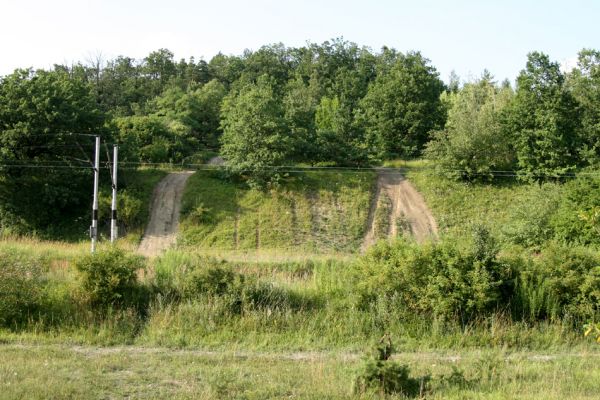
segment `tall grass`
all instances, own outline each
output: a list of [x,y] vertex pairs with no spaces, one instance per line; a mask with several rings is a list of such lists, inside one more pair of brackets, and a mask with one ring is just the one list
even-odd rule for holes
[[[139,282],[152,297],[148,307],[143,313],[134,308],[118,307],[99,313],[92,308],[82,287],[82,276],[72,268],[72,261],[44,255],[43,251],[19,257],[43,260],[37,285],[40,295],[35,307],[25,309],[24,318],[0,329],[0,341],[69,342],[112,345],[118,344],[225,349],[233,347],[273,351],[344,349],[350,351],[357,351],[387,332],[401,339],[398,344],[401,350],[478,348],[491,346],[518,349],[549,349],[588,348],[594,344],[585,341],[571,319],[554,319],[536,318],[514,319],[509,312],[501,310],[474,318],[467,322],[451,318],[432,318],[406,312],[402,305],[381,298],[365,307],[357,307],[356,284],[366,277],[356,274],[353,261],[338,259],[258,262],[254,261],[224,262],[201,255],[172,250],[148,264],[147,274],[138,275]],[[209,292],[201,284],[197,292],[189,292],[185,287],[211,268],[226,268],[244,279],[223,292]]]

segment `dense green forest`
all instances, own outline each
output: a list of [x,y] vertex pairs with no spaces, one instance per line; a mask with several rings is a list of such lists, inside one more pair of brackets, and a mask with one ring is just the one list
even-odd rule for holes
[[[132,168],[145,163],[202,164],[217,153],[225,158],[228,175],[241,177],[252,186],[264,187],[286,176],[280,166],[376,166],[386,159],[425,156],[436,161],[438,172],[458,179],[479,181],[509,177],[532,182],[563,180],[576,174],[591,174],[599,161],[600,107],[600,51],[581,50],[577,68],[565,72],[545,54],[532,52],[513,86],[509,82],[497,83],[488,71],[479,78],[462,83],[456,76],[446,85],[431,62],[418,52],[402,53],[386,46],[378,52],[338,38],[327,42],[292,48],[277,43],[238,55],[218,54],[209,60],[175,60],[172,52],[163,48],[140,60],[122,56],[109,60],[98,59],[86,64],[56,65],[52,71],[22,69],[0,79],[0,225],[3,232],[46,232],[59,221],[78,218],[89,205],[89,162],[92,140],[80,134],[101,134],[105,143],[119,143],[123,164]],[[597,208],[591,208],[591,220]]]

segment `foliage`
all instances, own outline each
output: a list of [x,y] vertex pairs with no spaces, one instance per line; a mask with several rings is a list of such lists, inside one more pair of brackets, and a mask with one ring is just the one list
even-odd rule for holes
[[564,186],[565,194],[563,199],[552,219],[556,239],[569,243],[581,244],[586,245],[600,243],[600,226],[598,218],[598,209],[600,206],[600,182],[595,177],[583,175],[566,183]]
[[82,275],[82,288],[91,305],[102,310],[110,307],[137,306],[141,300],[141,293],[137,278],[138,271],[144,268],[143,259],[139,256],[129,254],[117,248],[111,248],[82,256],[75,261],[74,266]]
[[284,311],[298,310],[316,306],[316,302],[311,299],[297,294],[292,291],[258,280],[235,271],[230,264],[212,258],[192,256],[186,256],[174,258],[167,256],[158,261],[155,267],[157,291],[168,301],[207,302],[222,305],[224,313],[236,315],[246,311],[257,310]]
[[268,183],[277,181],[280,176],[277,170],[288,161],[291,155],[292,139],[289,135],[286,128],[280,101],[275,96],[272,79],[266,75],[262,75],[255,84],[249,84],[241,88],[239,92],[230,94],[224,101],[222,123],[223,134],[222,139],[222,153],[227,162],[227,167],[230,173],[247,176],[251,185],[263,187]]
[[178,162],[191,151],[190,146],[194,139],[192,139],[184,126],[181,132],[178,125],[168,125],[166,120],[155,116],[132,116],[119,118],[114,121],[118,132],[117,136],[122,150],[120,154],[120,159],[125,161],[156,163]]
[[359,373],[355,380],[355,392],[360,393],[365,393],[370,389],[387,394],[400,394],[409,397],[414,397],[420,394],[424,378],[420,380],[410,377],[410,370],[407,365],[403,365],[390,359],[394,351],[390,337],[387,335],[380,340],[371,356],[366,358]]
[[518,304],[522,307],[525,315],[534,318],[551,318],[558,319],[568,316],[580,319],[586,319],[596,317],[600,311],[600,260],[598,255],[587,249],[567,247],[563,245],[551,244],[541,252],[540,256],[532,262],[523,264],[523,269],[520,274],[519,283],[519,299]]
[[190,298],[198,297],[202,295],[209,296],[220,296],[232,293],[236,288],[243,284],[243,276],[239,275],[222,263],[220,265],[214,261],[209,261],[205,267],[201,264],[197,264],[188,272],[183,280],[183,297]]
[[464,320],[495,311],[508,300],[511,292],[511,280],[513,273],[510,266],[497,259],[497,247],[486,228],[475,228],[474,238],[470,249],[461,249],[450,240],[437,244],[428,244],[420,246],[401,240],[390,243],[381,242],[372,248],[365,256],[358,260],[356,267],[356,287],[359,303],[364,307],[383,299],[400,308],[405,315],[435,316],[444,319],[457,317]]
[[221,134],[220,123],[220,109],[222,101],[226,93],[225,87],[215,79],[195,89],[190,88],[186,91],[176,86],[167,88],[162,94],[151,100],[148,108],[157,116],[169,121],[177,122],[187,128],[185,133],[189,136],[188,140],[194,144],[199,144],[213,149],[217,147],[219,138]]
[[365,97],[361,101],[361,122],[365,128],[368,142],[378,158],[384,159],[394,156],[414,156],[419,154],[428,140],[430,131],[440,129],[443,125],[445,118],[440,100],[440,96],[444,89],[444,84],[439,78],[437,72],[421,54],[417,52],[398,56],[397,60],[387,73],[378,75],[375,81],[371,84]]
[[600,144],[599,139],[600,135],[600,51],[591,49],[583,49],[578,56],[578,68],[575,68],[567,78],[567,84],[573,95],[577,101],[581,109],[582,137],[582,145],[579,150],[581,158],[586,162],[592,165],[598,165],[599,161]]
[[537,52],[533,52],[528,55],[526,67],[517,77],[517,89],[509,124],[510,128],[514,133],[515,146],[520,174],[526,180],[538,180],[548,177],[556,177],[574,170],[580,163],[578,149],[581,143],[580,138],[581,121],[579,108],[571,93],[565,86],[565,76],[560,70],[559,64],[551,61],[547,55]]
[[546,242],[556,237],[557,223],[557,209],[563,210],[566,188],[549,183],[538,185],[527,185],[523,193],[514,194],[514,202],[507,212],[509,218],[507,223],[501,225],[501,236],[505,242],[522,246],[526,248],[538,249]]
[[62,227],[80,214],[82,207],[88,205],[90,171],[82,169],[76,157],[81,157],[79,147],[87,152],[91,143],[89,138],[70,134],[77,133],[104,135],[104,116],[98,111],[89,84],[62,71],[45,71],[17,70],[13,74],[0,78],[0,165],[0,227],[26,232],[40,231],[56,235]]
[[[119,172],[119,177],[117,197],[117,203],[119,231],[119,236],[124,236],[136,231],[141,231],[145,226],[148,220],[149,214],[149,206],[154,189],[157,183],[166,175],[165,171],[153,169],[140,169],[132,170],[124,169]],[[112,192],[110,186],[101,186],[99,194],[99,217],[100,229],[109,228],[110,224],[112,197]]]
[[448,113],[448,119],[445,129],[436,133],[432,141],[428,143],[426,153],[428,157],[437,161],[436,165],[440,172],[449,176],[476,180],[505,174],[512,169],[514,165],[511,133],[507,131],[503,122],[507,108],[512,100],[513,94],[511,88],[499,88],[491,81],[491,77],[485,75],[480,80],[466,84],[459,92],[448,94],[448,102],[450,106]]

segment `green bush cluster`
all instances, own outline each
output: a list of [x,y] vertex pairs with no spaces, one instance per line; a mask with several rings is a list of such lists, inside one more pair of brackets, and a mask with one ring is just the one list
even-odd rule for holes
[[582,319],[589,319],[599,315],[600,311],[600,257],[589,249],[572,247],[556,244],[551,244],[534,260],[526,260],[522,262],[523,266],[520,273],[518,289],[515,295],[518,299],[514,304],[518,311],[523,315],[531,319],[540,319],[545,318],[558,319],[567,316]]
[[564,185],[565,197],[553,216],[552,220],[552,224],[555,236],[559,240],[568,243],[572,243],[586,245],[592,244],[596,245],[600,244],[600,221],[598,217],[598,212],[600,205],[600,181],[591,176],[583,176],[568,182]]
[[527,194],[511,207],[509,213],[509,223],[502,227],[502,237],[505,242],[539,250],[544,243],[553,240],[568,244],[579,245],[600,245],[600,181],[584,175],[560,185],[549,183],[528,187]]
[[372,302],[383,298],[394,303],[408,314],[413,313],[444,318],[458,317],[469,319],[477,315],[497,309],[503,302],[504,292],[510,289],[513,272],[512,267],[496,258],[497,249],[487,230],[480,231],[470,249],[461,249],[454,243],[449,241],[421,246],[401,240],[392,243],[380,242],[358,261],[356,268],[357,278],[356,288],[360,305],[365,306]]
[[399,316],[412,316],[431,317],[444,320],[455,319],[464,322],[502,312],[509,312],[517,319],[535,320],[569,318],[584,320],[597,316],[600,311],[600,259],[592,251],[553,244],[545,248],[536,256],[499,256],[495,242],[485,229],[478,229],[469,246],[462,246],[449,239],[438,243],[421,246],[401,240],[391,243],[382,242],[375,246],[357,262],[355,269],[357,302],[363,308],[386,313],[392,310]]
[[189,302],[216,299],[220,301],[226,306],[227,312],[238,314],[250,309],[289,310],[295,310],[314,307],[317,301],[298,294],[294,292],[237,272],[227,263],[210,257],[192,256],[179,256],[181,257],[159,259],[155,267],[155,289],[161,296],[169,301],[177,303],[183,301]]
[[82,274],[82,289],[93,308],[104,309],[108,307],[125,308],[132,306],[139,306],[143,300],[145,290],[138,282],[137,275],[138,271],[144,269],[143,257],[128,254],[119,248],[110,248],[110,249],[83,256],[75,261],[75,268]]

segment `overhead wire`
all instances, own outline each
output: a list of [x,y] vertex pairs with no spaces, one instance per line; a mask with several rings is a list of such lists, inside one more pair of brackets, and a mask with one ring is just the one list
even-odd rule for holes
[[[2,162],[0,159],[0,167],[44,168],[93,168],[93,163],[82,146],[94,146],[90,143],[84,144],[78,143],[74,144],[20,145],[10,147],[17,149],[57,149],[78,148],[86,159],[81,159],[68,155],[54,155],[60,157],[71,158],[60,160],[15,159]],[[380,174],[393,173],[408,170],[406,166],[394,167],[348,166],[307,166],[283,164],[285,165],[268,165],[237,171],[243,173],[259,170],[266,171],[274,171],[284,173],[301,173],[309,171],[333,171],[343,173],[352,173],[373,171]],[[436,167],[429,171],[439,174],[450,173],[468,174],[472,176],[507,178],[527,176],[538,178],[575,178],[581,176],[595,177],[600,176],[600,172],[585,171],[562,173],[525,173],[514,170],[492,170],[484,172],[474,172],[464,169],[442,168]],[[133,167],[148,167],[172,169],[177,168],[188,168],[200,170],[223,170],[227,166],[207,163],[171,163],[128,161],[122,161],[118,163],[129,170]],[[71,133],[46,133],[44,134],[34,134],[28,136],[88,136],[92,137],[98,135]],[[73,161],[81,163],[89,163],[90,167],[84,167],[71,164],[67,161]],[[110,157],[107,146],[113,143],[104,143],[108,161]],[[107,163],[107,167],[100,167],[110,169]]]

